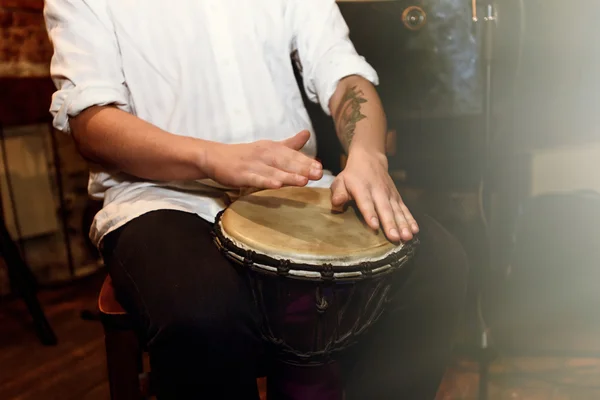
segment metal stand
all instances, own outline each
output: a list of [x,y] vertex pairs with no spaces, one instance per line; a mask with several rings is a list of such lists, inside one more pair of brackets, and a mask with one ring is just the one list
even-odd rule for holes
[[[484,111],[484,155],[482,165],[482,189],[481,197],[482,217],[489,221],[491,215],[490,208],[491,198],[489,190],[484,190],[486,181],[490,176],[492,151],[491,153],[493,130],[492,126],[493,120],[493,105],[492,101],[493,89],[492,79],[493,75],[492,67],[493,55],[494,32],[496,21],[496,17],[493,3],[488,0],[485,5],[485,15],[483,19],[483,35],[484,89],[483,105]],[[477,307],[480,321],[480,341],[477,353],[477,359],[479,366],[479,377],[478,400],[487,400],[488,396],[489,367],[495,356],[489,345],[488,329],[483,319],[481,310],[482,288],[491,269],[491,244],[488,227],[488,239],[487,258],[488,264],[482,272],[482,278],[478,285]],[[476,0],[473,0],[473,22],[477,22]]]
[[[25,261],[21,256],[18,248],[12,239],[5,225],[2,203],[0,200],[0,255],[5,261],[11,286],[17,291],[24,301],[33,320],[34,328],[36,333],[42,344],[50,346],[57,344],[57,338],[52,328],[48,322],[40,304],[36,294],[37,288],[37,283],[35,278]],[[4,140],[2,126],[0,123],[0,140]]]
[[36,333],[43,345],[57,345],[57,338],[52,328],[48,322],[36,295],[35,280],[30,270],[21,257],[17,247],[10,237],[5,225],[3,217],[0,221],[0,255],[5,259],[11,284],[18,292],[23,299],[32,317]]
[[59,196],[59,210],[61,218],[60,219],[62,227],[64,242],[67,258],[67,264],[71,278],[75,277],[75,271],[73,254],[70,236],[70,229],[68,225],[68,217],[69,213],[64,193],[64,189],[61,164],[57,140],[52,122],[49,122],[48,127],[50,135],[52,152],[53,154],[53,161],[55,172],[58,196]]

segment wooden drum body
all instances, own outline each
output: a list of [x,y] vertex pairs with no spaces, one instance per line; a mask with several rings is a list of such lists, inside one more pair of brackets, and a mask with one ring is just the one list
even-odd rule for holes
[[382,232],[374,232],[367,226],[354,208],[350,206],[342,212],[333,211],[330,202],[330,190],[321,188],[290,188],[263,190],[240,198],[217,216],[214,229],[214,242],[233,263],[243,269],[250,281],[254,298],[262,318],[262,333],[282,361],[302,365],[328,363],[338,353],[353,344],[381,315],[389,298],[393,273],[410,261],[418,241],[398,244],[390,243]]

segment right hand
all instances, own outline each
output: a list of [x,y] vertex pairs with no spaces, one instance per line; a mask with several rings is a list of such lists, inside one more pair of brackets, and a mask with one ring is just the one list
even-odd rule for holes
[[310,138],[310,133],[305,130],[283,141],[275,141],[263,140],[245,144],[223,144],[217,143],[207,150],[205,158],[205,170],[209,178],[222,185],[238,188],[274,189],[286,186],[304,186],[311,180],[319,180],[324,175],[321,163],[299,152]]

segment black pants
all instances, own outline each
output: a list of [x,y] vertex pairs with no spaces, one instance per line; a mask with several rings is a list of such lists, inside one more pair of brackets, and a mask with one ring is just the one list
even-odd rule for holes
[[[143,342],[147,343],[153,374],[157,378],[159,398],[195,398],[207,393],[213,398],[244,400],[257,398],[256,377],[265,353],[258,331],[258,315],[253,306],[246,282],[216,248],[210,235],[211,225],[195,215],[176,211],[155,211],[139,217],[105,238],[103,255],[120,301],[129,313],[137,317]],[[347,400],[387,399],[430,400],[434,398],[450,357],[452,345],[466,292],[467,266],[466,256],[459,242],[429,216],[419,217],[421,246],[412,268],[402,277],[392,303],[366,339],[341,361]]]

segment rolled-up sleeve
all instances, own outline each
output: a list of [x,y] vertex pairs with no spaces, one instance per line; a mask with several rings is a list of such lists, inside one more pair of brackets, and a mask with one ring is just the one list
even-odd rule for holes
[[293,30],[293,50],[297,51],[302,68],[302,74],[305,91],[309,100],[320,104],[325,114],[330,115],[329,102],[337,87],[338,83],[342,78],[352,75],[360,75],[375,85],[379,84],[378,76],[376,72],[364,58],[358,54],[349,38],[349,29],[337,5],[335,0],[291,0],[286,11],[286,18]]
[[95,105],[115,105],[124,110],[130,111],[130,96],[125,84],[118,45],[105,0],[45,0],[44,17],[49,37],[54,49],[50,67],[51,76],[57,88],[52,98],[50,110],[55,128],[70,134],[69,118],[76,116],[84,110]]

